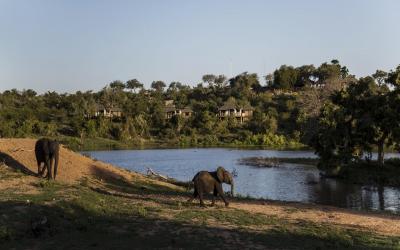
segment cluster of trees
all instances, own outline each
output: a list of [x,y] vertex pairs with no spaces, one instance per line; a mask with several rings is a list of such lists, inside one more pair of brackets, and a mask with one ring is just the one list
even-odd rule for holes
[[[143,84],[135,79],[124,82],[116,80],[97,92],[89,91],[70,94],[50,92],[39,95],[32,90],[18,91],[14,89],[0,93],[0,137],[49,136],[65,135],[81,138],[92,138],[99,137],[127,141],[167,140],[183,144],[200,144],[213,145],[223,143],[264,145],[274,147],[296,147],[302,145],[314,146],[323,159],[333,162],[339,159],[350,161],[365,152],[369,152],[376,146],[381,150],[383,145],[387,146],[394,145],[398,141],[396,119],[398,100],[398,76],[399,68],[389,73],[378,71],[374,76],[358,79],[349,74],[347,67],[343,66],[336,59],[316,67],[309,65],[294,67],[284,65],[265,77],[265,82],[261,83],[257,74],[245,72],[229,79],[222,75],[204,74],[201,82],[193,87],[177,82],[172,82],[168,85],[162,81],[153,81],[150,89],[145,89]],[[238,123],[236,119],[218,120],[217,111],[228,99],[235,102],[240,106],[251,105],[254,109],[252,118],[244,124]],[[165,119],[164,102],[171,99],[179,109],[189,105],[195,113],[189,118],[176,116],[169,120]],[[89,114],[94,114],[98,105],[121,108],[124,116],[120,119],[110,119],[103,117],[94,118]]]
[[283,65],[272,74],[268,74],[265,78],[268,84],[275,88],[283,89],[287,90],[300,89],[305,87],[314,86],[320,86],[328,84],[328,80],[342,79],[346,79],[349,75],[349,69],[345,66],[341,66],[338,60],[332,60],[331,63],[324,63],[317,68],[314,67],[314,65],[304,65],[296,68],[292,66]]
[[355,161],[359,161],[364,158],[370,160],[372,156],[372,151],[377,149],[378,155],[378,163],[383,166],[384,160],[384,149],[393,147],[400,150],[400,66],[388,73],[379,70],[371,76],[365,77],[351,83],[345,88],[339,90],[330,95],[329,99],[324,105],[318,118],[318,130],[311,143],[319,154],[323,163],[323,167],[332,167],[345,165]]

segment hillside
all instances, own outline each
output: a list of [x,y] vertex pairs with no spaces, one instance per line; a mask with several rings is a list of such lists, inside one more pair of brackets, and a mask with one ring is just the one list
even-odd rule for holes
[[[95,177],[100,179],[105,178],[111,178],[123,179],[130,181],[134,178],[144,178],[142,175],[137,173],[128,171],[100,161],[95,160],[74,152],[61,145],[60,152],[59,168],[57,176],[57,181],[66,184],[75,184],[82,180],[82,178],[91,178]],[[34,150],[36,139],[0,139],[0,156],[6,165],[32,176],[37,173],[37,165]],[[159,182],[160,185],[172,186],[167,183]],[[153,180],[148,180],[152,182],[157,182]]]
[[361,212],[325,206],[235,198],[228,209],[219,201],[216,207],[199,208],[197,201],[192,204],[185,203],[190,194],[181,188],[162,182],[150,179],[138,173],[132,172],[86,157],[62,147],[57,181],[49,181],[34,176],[37,169],[34,153],[34,139],[0,139],[0,245],[9,248],[24,249],[28,248],[37,249],[47,248],[84,249],[98,248],[103,249],[160,248],[206,248],[301,249],[341,249],[345,248],[366,249],[400,249],[400,216],[383,213]]

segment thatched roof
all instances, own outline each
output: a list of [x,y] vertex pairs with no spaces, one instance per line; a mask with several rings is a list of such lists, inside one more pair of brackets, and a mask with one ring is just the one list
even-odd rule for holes
[[235,103],[231,102],[228,103],[227,101],[225,104],[224,102],[224,105],[218,108],[219,111],[224,110],[236,109],[237,107]]
[[175,105],[167,105],[169,106],[165,106],[164,110],[166,113],[170,112],[174,112],[176,109]]
[[187,106],[182,109],[180,110],[183,112],[185,112],[190,113],[194,111],[188,106]]
[[101,110],[102,111],[106,108],[104,106],[100,104],[99,104],[94,105],[97,107],[95,107],[97,111]]
[[114,112],[122,112],[122,109],[118,107],[113,107],[109,108],[108,106],[107,109],[104,105],[100,104],[96,104],[96,109],[97,111],[101,111],[105,110],[109,112],[111,111]]
[[109,111],[116,112],[122,112],[122,109],[118,107],[112,107],[114,108],[110,108]]
[[236,102],[230,101],[228,101],[224,103],[224,105],[218,108],[218,111],[221,111],[235,109],[240,110],[238,109],[247,110],[253,110],[253,109],[250,104],[245,104],[244,106],[240,105],[239,106]]

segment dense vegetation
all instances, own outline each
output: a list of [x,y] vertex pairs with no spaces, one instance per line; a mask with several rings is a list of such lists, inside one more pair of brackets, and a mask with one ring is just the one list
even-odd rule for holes
[[384,148],[393,148],[399,150],[400,134],[400,65],[396,70],[389,73],[378,71],[373,75],[352,82],[344,88],[334,92],[330,96],[329,101],[325,103],[318,118],[317,132],[313,137],[311,144],[319,155],[324,168],[339,170],[341,166],[350,166],[355,163],[359,162],[363,159],[369,162],[372,160],[372,151],[376,149],[378,153],[376,164],[382,166],[384,162]]
[[[145,89],[137,79],[128,80],[125,84],[121,81],[114,81],[98,92],[88,91],[71,94],[51,92],[38,95],[34,90],[8,90],[0,94],[0,137],[51,136],[75,138],[76,144],[82,144],[95,138],[105,138],[127,143],[166,142],[177,145],[259,145],[278,148],[298,148],[306,145],[314,147],[326,166],[334,167],[356,161],[375,149],[379,150],[379,163],[383,163],[384,147],[396,147],[400,139],[399,119],[400,109],[400,67],[387,73],[379,70],[371,76],[358,79],[336,60],[316,66],[310,65],[295,67],[283,65],[272,73],[267,75],[264,82],[255,74],[245,72],[229,79],[222,75],[204,74],[201,83],[194,87],[177,82],[170,83],[168,87],[163,81],[154,81],[151,85],[151,89]],[[218,109],[228,100],[239,107],[251,106],[255,110],[250,120],[242,124],[233,118],[220,121],[217,116]],[[173,100],[177,108],[189,106],[194,112],[191,117],[174,116],[170,119],[165,119],[165,100]],[[98,105],[121,108],[123,114],[122,118],[93,117]]]

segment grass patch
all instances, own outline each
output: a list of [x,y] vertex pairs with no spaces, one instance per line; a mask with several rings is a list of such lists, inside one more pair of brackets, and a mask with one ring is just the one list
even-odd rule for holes
[[198,210],[188,209],[175,214],[175,219],[182,222],[188,222],[190,221],[198,223],[203,224],[207,223],[207,221],[216,221],[227,224],[238,226],[244,226],[271,225],[276,223],[276,218],[272,217],[268,217],[264,215],[251,213],[241,210],[235,209],[222,210],[218,209],[202,209]]

